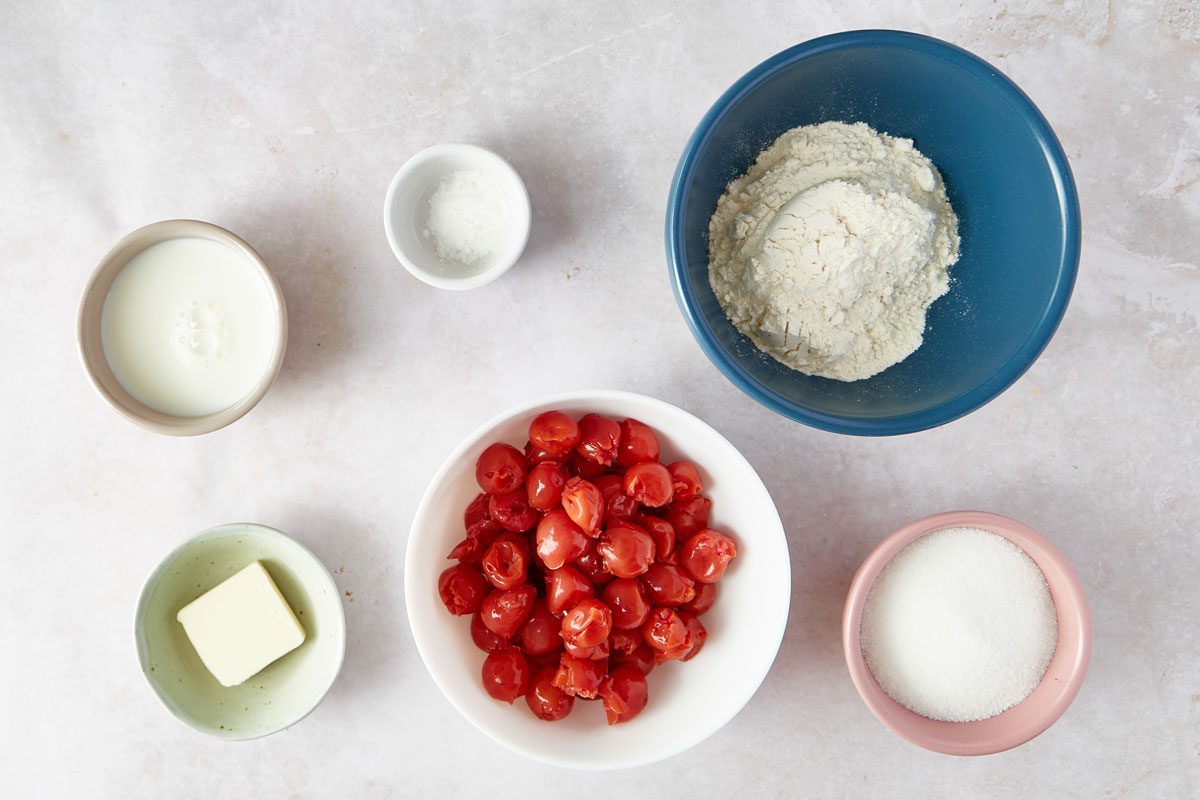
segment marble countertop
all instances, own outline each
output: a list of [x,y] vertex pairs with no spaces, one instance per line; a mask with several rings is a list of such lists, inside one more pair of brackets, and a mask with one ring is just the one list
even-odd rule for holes
[[[998,2],[838,3],[655,2],[466,4],[412,3],[93,3],[50,1],[7,4],[0,30],[0,240],[8,256],[0,274],[0,565],[0,795],[11,797],[290,797],[611,796],[1168,798],[1200,794],[1200,470],[1200,256],[1200,18],[1195,1],[1002,0]],[[692,341],[670,294],[660,233],[670,175],[693,125],[721,91],[752,65],[798,40],[856,27],[902,27],[970,47],[1020,83],[1055,126],[1076,171],[1086,224],[1079,284],[1061,330],[1034,368],[992,404],[945,428],[897,439],[865,440],[812,431],[756,405],[721,376]],[[652,768],[583,776],[521,759],[480,735],[445,702],[421,664],[406,626],[401,577],[406,533],[421,491],[444,455],[479,423],[505,407],[542,393],[584,387],[619,387],[664,398],[708,420],[748,456],[776,498],[791,541],[795,590],[789,628],[773,672],[740,716],[697,748]],[[934,755],[903,742],[876,722],[855,693],[839,654],[840,609],[853,569],[881,536],[915,517],[964,506],[1010,513],[1048,534],[1075,563],[1092,600],[1096,645],[1084,691],[1059,723],[1026,747],[974,761]],[[323,705],[303,723],[276,737],[237,745],[207,739],[175,721],[140,676],[131,636],[134,605],[143,579],[170,548],[196,530],[243,519],[280,527],[309,544],[335,572],[350,624],[346,670]],[[280,378],[260,406],[232,428],[193,440],[153,436],[120,419],[89,388],[74,348],[75,307],[88,271],[115,240],[137,226],[168,217],[199,217],[233,229],[255,244],[278,273],[290,309],[291,341]],[[415,281],[393,259],[383,235],[380,207],[389,178],[410,153],[440,141],[478,141],[510,157],[533,197],[534,232],[525,258],[501,281],[470,293],[444,293]],[[578,341],[550,372],[529,357],[550,331]]]

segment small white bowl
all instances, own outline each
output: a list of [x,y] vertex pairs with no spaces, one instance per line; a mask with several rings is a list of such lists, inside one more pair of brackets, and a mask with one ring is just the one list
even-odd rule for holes
[[[272,734],[294,725],[312,712],[328,693],[340,671],[344,659],[346,633],[342,599],[329,571],[308,548],[277,530],[255,523],[221,525],[192,537],[170,553],[149,577],[140,597],[135,622],[137,650],[143,673],[165,706],[180,720],[203,733],[227,740],[248,740]],[[305,642],[239,686],[223,687],[204,666],[175,616],[179,609],[255,560],[262,562],[306,630]]]
[[[421,656],[429,672],[453,706],[483,733],[518,753],[549,764],[576,769],[617,769],[649,764],[687,750],[717,731],[738,713],[755,693],[775,659],[787,622],[791,587],[788,548],[781,520],[767,489],[745,458],[717,431],[687,412],[654,398],[618,391],[581,391],[551,396],[518,406],[486,423],[455,449],[436,473],[418,507],[408,541],[405,568],[405,596],[410,625]],[[463,509],[479,492],[473,468],[480,451],[497,440],[523,446],[532,417],[552,408],[576,415],[595,412],[619,419],[633,417],[656,429],[664,461],[687,457],[699,466],[712,506],[712,525],[733,534],[740,550],[720,584],[717,604],[702,618],[709,634],[702,651],[691,662],[662,664],[648,676],[649,702],[644,711],[630,722],[608,727],[600,702],[577,702],[573,713],[558,722],[545,722],[532,716],[523,698],[511,706],[488,696],[480,681],[485,654],[472,645],[468,617],[451,617],[440,600],[436,579],[450,563],[445,554],[463,537]]]
[[[388,189],[384,207],[384,228],[394,255],[413,276],[437,288],[459,290],[475,288],[493,281],[511,268],[519,258],[527,244],[531,222],[531,205],[526,187],[515,169],[499,155],[483,147],[466,144],[440,144],[415,153],[397,172]],[[443,178],[459,170],[477,171],[490,177],[502,191],[507,201],[509,219],[503,242],[488,259],[479,264],[467,266],[441,258],[422,232],[428,216],[429,200]]]

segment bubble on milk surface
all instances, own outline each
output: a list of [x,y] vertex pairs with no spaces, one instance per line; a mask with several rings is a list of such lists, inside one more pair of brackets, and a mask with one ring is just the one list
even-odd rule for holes
[[222,359],[228,350],[229,328],[226,316],[218,304],[211,300],[197,300],[192,301],[190,306],[179,314],[176,320],[176,340],[177,349],[185,362],[193,366],[206,367],[215,359]]

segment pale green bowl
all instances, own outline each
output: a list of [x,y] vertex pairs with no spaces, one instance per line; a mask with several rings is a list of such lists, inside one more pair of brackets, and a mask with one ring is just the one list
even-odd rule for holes
[[[342,667],[345,648],[345,620],[340,595],[330,573],[309,549],[276,529],[250,523],[222,525],[195,535],[169,554],[147,580],[138,605],[135,624],[136,643],[142,670],[160,699],[177,718],[201,732],[231,741],[263,737],[287,728],[303,719],[323,700]],[[179,609],[255,560],[262,561],[308,634],[303,644],[236,688],[222,686],[205,668],[175,616]]]

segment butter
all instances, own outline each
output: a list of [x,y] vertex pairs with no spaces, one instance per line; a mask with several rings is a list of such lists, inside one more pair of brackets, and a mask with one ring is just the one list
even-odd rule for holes
[[204,665],[221,684],[227,687],[237,686],[303,643],[306,636],[304,629],[261,562],[256,561],[179,610],[177,618]]

